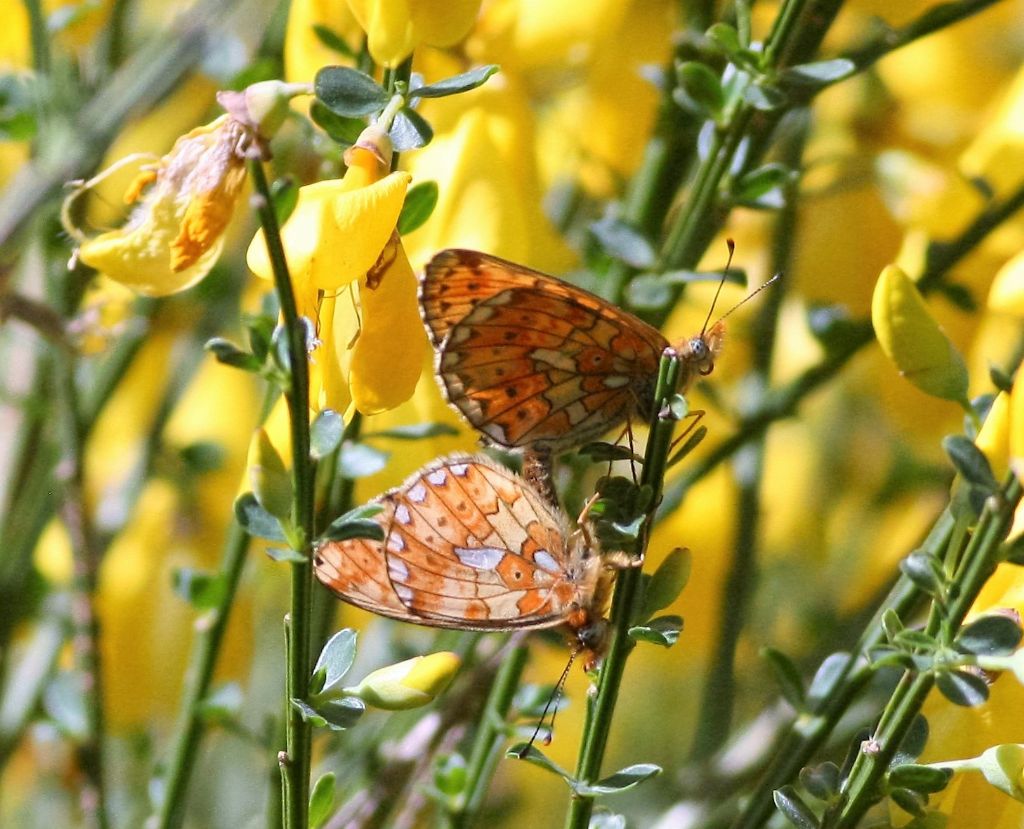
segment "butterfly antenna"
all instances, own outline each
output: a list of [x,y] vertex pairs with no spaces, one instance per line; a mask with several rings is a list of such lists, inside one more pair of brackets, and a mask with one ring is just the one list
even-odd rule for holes
[[553,709],[549,734],[544,741],[544,745],[550,744],[557,712],[557,704],[561,699],[568,676],[575,659],[582,649],[578,647],[572,650],[568,661],[556,685],[546,703],[536,727],[528,743],[518,753],[519,759],[524,759],[536,741],[549,711]]
[[735,250],[735,241],[729,237],[726,241],[728,252],[728,258],[709,310],[704,324],[701,330],[701,337],[703,337],[708,328],[713,313],[726,279],[733,257]]
[[716,325],[725,319],[740,307],[745,304],[782,277],[782,273],[780,272],[774,275],[768,280],[761,285],[732,307],[716,321]]

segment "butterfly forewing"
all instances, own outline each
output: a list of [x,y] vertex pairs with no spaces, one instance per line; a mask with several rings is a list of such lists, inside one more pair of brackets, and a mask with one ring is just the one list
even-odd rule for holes
[[587,551],[571,549],[564,519],[514,474],[481,457],[451,457],[426,467],[397,489],[379,498],[386,508],[377,518],[386,531],[383,543],[360,539],[326,543],[316,551],[316,575],[343,600],[383,615],[433,626],[483,630],[548,627],[565,623],[581,609],[590,611],[599,569],[588,565]]
[[438,376],[451,404],[493,442],[509,448],[534,447],[560,450],[605,433],[635,410],[645,414],[661,352],[669,344],[657,330],[596,296],[554,278],[481,253],[455,250],[439,253],[426,268],[421,289],[421,310],[438,352]]

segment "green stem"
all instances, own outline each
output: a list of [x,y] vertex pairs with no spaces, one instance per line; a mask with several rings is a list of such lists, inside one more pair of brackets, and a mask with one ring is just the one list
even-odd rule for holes
[[[735,515],[737,530],[728,572],[719,601],[719,630],[712,663],[704,688],[691,757],[696,760],[709,757],[723,745],[731,729],[735,694],[735,655],[757,584],[761,505],[765,450],[763,434],[745,449],[742,461],[733,465],[732,474],[739,491]],[[751,370],[741,384],[750,389],[765,389],[769,387],[779,313],[785,293],[783,284],[772,290],[761,305],[755,325],[755,347]],[[773,233],[774,242],[772,272],[785,272],[790,264],[793,242],[796,237],[796,187],[790,187]],[[784,165],[796,166],[802,156],[807,130],[806,118],[800,129],[793,132],[780,153]]]
[[529,654],[528,646],[522,643],[514,646],[504,659],[491,687],[487,701],[480,717],[466,769],[466,783],[458,806],[452,810],[449,816],[449,829],[463,829],[470,826],[482,807],[489,783],[492,778],[501,755],[500,750],[506,739],[506,720]]
[[[598,779],[608,740],[626,661],[635,644],[627,633],[635,617],[635,609],[640,598],[641,572],[640,567],[628,567],[621,570],[617,578],[610,618],[610,644],[600,672],[596,696],[588,707],[575,778],[580,782],[593,782]],[[671,439],[676,420],[668,412],[666,402],[677,386],[680,364],[674,353],[666,352],[661,361],[654,397],[655,405],[640,484],[652,487],[652,504],[659,503]],[[574,794],[566,818],[565,829],[585,829],[589,824],[595,797]],[[643,556],[648,546],[653,508],[642,531],[638,546],[639,553]]]
[[[764,825],[774,813],[773,791],[794,780],[802,767],[806,765],[833,731],[853,700],[875,673],[866,656],[872,649],[887,641],[881,620],[892,609],[902,618],[908,618],[922,601],[922,594],[908,578],[902,576],[878,608],[846,660],[826,688],[818,689],[806,712],[794,720],[772,753],[773,761],[765,771],[732,824],[730,829],[755,829]],[[948,510],[939,518],[922,547],[936,554],[950,543],[955,522]]]
[[183,824],[187,800],[187,791],[204,727],[200,706],[209,691],[217,658],[220,652],[237,589],[246,559],[249,537],[236,522],[232,521],[225,540],[219,577],[223,584],[223,592],[217,606],[205,614],[209,624],[198,630],[185,682],[185,689],[181,712],[175,732],[176,739],[168,765],[159,811],[154,826],[160,829],[176,829]]
[[279,756],[284,797],[284,822],[287,829],[308,829],[308,808],[311,760],[311,729],[290,700],[306,698],[312,665],[311,628],[312,580],[311,547],[314,534],[314,502],[315,468],[309,449],[309,383],[305,325],[299,317],[269,186],[262,164],[257,160],[249,164],[255,191],[258,196],[258,213],[264,233],[287,338],[290,367],[289,384],[285,391],[290,417],[293,481],[293,500],[291,521],[302,561],[292,563],[291,604],[287,618],[286,751]]
[[[826,817],[824,825],[832,829],[852,829],[880,795],[878,787],[903,738],[919,711],[935,680],[934,672],[906,673],[882,714],[871,742],[872,750],[860,752],[855,761],[838,802]],[[1000,492],[987,500],[973,535],[963,555],[962,565],[949,591],[950,601],[942,619],[940,642],[950,646],[956,632],[979,593],[998,562],[1000,546],[1005,539],[1022,496],[1022,486],[1016,476],[1010,473]]]
[[104,829],[108,826],[104,782],[104,730],[102,674],[99,646],[99,627],[95,605],[99,559],[99,547],[86,500],[84,479],[85,432],[80,416],[80,402],[75,378],[76,356],[57,349],[56,362],[60,420],[60,444],[65,452],[60,473],[63,480],[60,513],[67,530],[72,553],[73,573],[71,592],[71,637],[73,648],[75,676],[84,705],[84,728],[76,748],[77,759],[84,778],[80,793],[80,805],[86,826]]

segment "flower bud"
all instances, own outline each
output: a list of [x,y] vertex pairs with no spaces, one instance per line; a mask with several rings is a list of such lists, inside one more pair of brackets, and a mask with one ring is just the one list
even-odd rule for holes
[[431,702],[446,689],[459,669],[462,660],[453,652],[439,652],[429,655],[416,657],[372,672],[356,686],[343,689],[343,693],[360,698],[369,705],[386,710],[403,710],[422,706]]
[[249,127],[264,139],[272,138],[288,116],[290,100],[295,96],[314,94],[311,85],[307,83],[287,83],[275,80],[269,80],[250,85],[241,91],[222,91],[217,93],[217,100],[233,119]]
[[872,321],[877,338],[884,352],[895,365],[901,374],[923,391],[934,396],[967,404],[968,375],[963,360],[931,315],[915,284],[900,268],[891,265],[883,269],[875,288],[872,301]]

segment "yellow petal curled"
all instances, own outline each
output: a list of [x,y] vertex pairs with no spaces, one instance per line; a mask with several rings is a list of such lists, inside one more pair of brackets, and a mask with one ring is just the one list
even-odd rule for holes
[[[411,177],[406,172],[395,172],[376,182],[365,185],[365,173],[360,167],[350,167],[344,179],[319,182],[301,188],[295,209],[282,229],[282,238],[292,279],[297,282],[301,280],[317,290],[333,291],[363,276],[375,263],[395,228]],[[248,248],[247,261],[249,268],[260,277],[271,279],[273,275],[261,229]]]
[[961,357],[933,318],[912,280],[898,267],[890,265],[883,270],[876,284],[872,301],[872,321],[877,338],[884,352],[904,376],[924,392],[940,398],[966,403],[968,377],[965,365]]
[[349,378],[352,397],[357,408],[364,414],[375,414],[395,407],[411,398],[421,373],[427,348],[426,335],[420,319],[416,295],[416,279],[402,246],[395,238],[383,255],[384,261],[391,261],[379,276],[372,275],[359,289],[362,312],[362,328],[353,350]]

